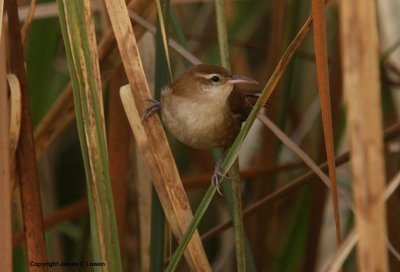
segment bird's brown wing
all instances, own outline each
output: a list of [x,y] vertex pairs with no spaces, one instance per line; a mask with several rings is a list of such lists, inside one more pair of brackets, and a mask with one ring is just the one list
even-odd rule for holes
[[[228,99],[230,108],[233,114],[238,115],[241,121],[244,122],[247,118],[254,106],[258,99],[260,95],[258,91],[245,91],[235,88],[234,89]],[[264,106],[264,108],[268,109],[269,107],[267,102]]]

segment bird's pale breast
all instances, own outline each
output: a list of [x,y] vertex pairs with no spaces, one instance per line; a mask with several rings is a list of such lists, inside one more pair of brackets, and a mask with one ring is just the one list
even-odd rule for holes
[[161,108],[162,118],[164,123],[172,135],[185,144],[192,147],[201,149],[219,147],[227,147],[231,145],[241,127],[241,123],[239,119],[233,115],[226,103],[222,105],[218,101],[208,100],[195,100],[173,95],[167,90],[163,92],[161,99]]

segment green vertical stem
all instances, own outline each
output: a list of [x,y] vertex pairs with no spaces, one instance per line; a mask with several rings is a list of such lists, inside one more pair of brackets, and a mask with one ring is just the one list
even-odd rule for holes
[[221,63],[223,67],[229,70],[230,70],[230,65],[229,48],[225,17],[224,0],[216,0],[215,4],[216,12],[217,27],[219,50],[220,51]]
[[164,235],[165,217],[159,198],[153,186],[152,191],[152,201],[151,206],[152,204],[151,217],[151,251],[150,270],[151,272],[162,271],[164,266]]
[[239,163],[238,159],[236,159],[231,169],[230,168],[229,174],[231,177],[232,187],[233,207],[234,211],[233,214],[233,218],[235,238],[237,267],[237,271],[246,271],[245,245],[244,238],[243,216],[242,209],[241,193],[240,186]]
[[[235,243],[237,267],[237,271],[246,271],[245,245],[244,240],[243,219],[241,203],[240,177],[239,172],[239,162],[237,158],[229,171],[229,175],[231,178],[232,185],[233,209],[233,215],[235,239]],[[229,48],[227,31],[225,17],[224,0],[216,0],[215,5],[216,9],[216,13],[218,37],[221,61],[222,66],[230,71],[230,65]]]
[[[151,272],[162,271],[164,266],[165,228],[165,215],[159,198],[153,185],[152,188],[151,219],[151,244],[150,261],[151,267],[150,266]],[[155,88],[155,99],[160,100],[161,89],[168,84],[170,77],[170,71],[167,57],[168,53],[168,49],[164,43],[162,29],[168,29],[169,21],[169,0],[163,0],[160,4],[161,12],[160,10],[157,25],[156,41]],[[165,38],[168,39],[168,33],[165,31]]]

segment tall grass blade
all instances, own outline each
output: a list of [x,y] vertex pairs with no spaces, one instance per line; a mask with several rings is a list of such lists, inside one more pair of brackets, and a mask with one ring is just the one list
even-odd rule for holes
[[325,15],[325,0],[312,0],[313,28],[317,73],[321,108],[324,134],[326,153],[327,157],[330,181],[331,185],[330,188],[332,196],[336,230],[336,240],[338,246],[341,241],[341,232],[339,208],[339,204],[337,192],[335,158],[334,141],[332,125],[332,118],[330,96],[328,69],[327,45]]
[[[168,36],[166,30],[167,28],[168,30],[168,24],[166,20],[164,18],[163,10],[161,6],[160,0],[156,0],[157,6],[158,17],[159,27],[158,29],[161,33],[162,41],[165,53],[165,55],[167,66],[169,73],[169,77],[171,81],[172,79],[172,73],[170,57],[169,51],[168,40]],[[167,0],[167,5],[169,5]]]
[[115,214],[108,165],[108,158],[105,135],[105,128],[102,95],[99,66],[91,6],[91,0],[84,1],[76,0],[70,1],[58,0],[58,7],[62,30],[73,88],[75,108],[82,153],[84,159],[90,212],[93,252],[94,262],[104,262],[105,266],[96,267],[96,270],[113,271],[122,271],[120,252]]

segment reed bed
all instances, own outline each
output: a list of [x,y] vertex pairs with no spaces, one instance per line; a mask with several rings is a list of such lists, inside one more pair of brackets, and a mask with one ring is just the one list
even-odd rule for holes
[[[399,24],[400,5],[394,0],[387,1],[386,5],[370,0],[339,1],[299,0],[244,1],[238,0],[130,0],[56,0],[0,0],[0,203],[2,248],[0,271],[69,271],[78,267],[84,271],[400,271],[399,136],[400,35],[394,26]],[[217,194],[210,181],[220,150],[200,150],[189,148],[176,140],[166,131],[157,113],[143,121],[142,117],[150,97],[159,99],[161,90],[187,68],[198,63],[212,63],[257,80],[259,97],[236,139],[221,164],[222,175],[230,175],[222,181],[224,196]]]

